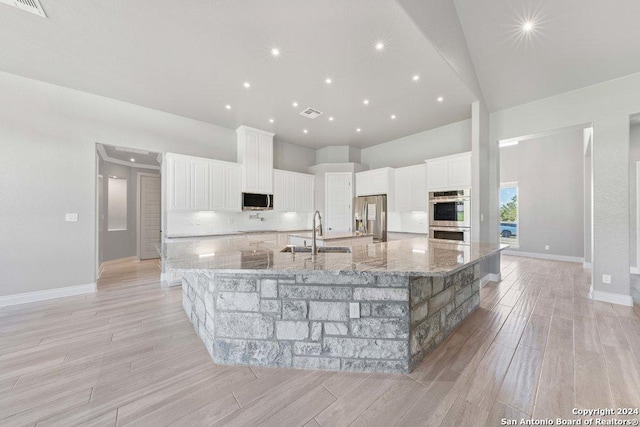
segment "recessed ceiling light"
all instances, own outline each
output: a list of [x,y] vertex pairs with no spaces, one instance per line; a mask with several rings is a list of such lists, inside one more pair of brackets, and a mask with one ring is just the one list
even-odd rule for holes
[[305,129],[304,128],[303,133],[307,134],[309,132],[307,131],[309,130]]
[[416,74],[416,76],[415,74],[412,78],[413,81],[419,81],[420,77],[420,76]]
[[438,102],[443,102],[444,98],[441,96],[440,95],[437,99]]
[[132,162],[135,162],[136,161],[135,158],[130,158],[131,163]]
[[228,110],[232,109],[231,108],[231,106],[227,104],[226,106],[225,104],[225,108]]
[[269,120],[270,123],[274,123],[274,119],[272,118],[270,119]]
[[529,32],[533,30],[534,28],[534,24],[532,21],[528,21],[523,24],[522,29],[525,32]]
[[293,107],[298,107],[298,103],[294,101],[292,104]]
[[368,99],[364,99],[363,102],[364,105],[368,105],[369,104],[369,100]]
[[393,120],[397,119],[396,118],[396,115],[394,114],[389,117]]
[[325,81],[326,84],[330,84],[332,83],[332,79],[330,78],[326,78]]
[[329,121],[333,121],[334,120],[334,116],[333,118],[332,116],[328,118]]
[[244,81],[243,86],[248,89],[249,87],[250,89],[251,85],[249,82],[245,82]]
[[385,46],[383,42],[377,42],[375,45],[375,49],[379,51],[383,50]]
[[357,132],[361,132],[361,128],[357,128],[356,131]]
[[280,50],[277,48],[272,48],[271,51],[272,56],[277,57],[280,55]]

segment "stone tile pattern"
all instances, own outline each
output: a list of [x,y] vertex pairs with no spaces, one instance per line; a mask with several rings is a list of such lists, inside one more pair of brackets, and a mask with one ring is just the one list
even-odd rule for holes
[[[313,272],[287,275],[231,274],[212,271],[191,271],[183,274],[183,307],[215,363],[335,370],[406,373],[455,328],[478,303],[477,268],[471,267],[446,278],[352,273]],[[349,303],[359,303],[361,318],[349,318]]]
[[449,276],[441,277],[412,277],[410,286],[411,292],[410,298],[411,314],[410,337],[410,349],[411,359],[409,365],[411,369],[417,367],[427,354],[434,349],[473,311],[479,306],[480,273],[479,264],[475,264]]

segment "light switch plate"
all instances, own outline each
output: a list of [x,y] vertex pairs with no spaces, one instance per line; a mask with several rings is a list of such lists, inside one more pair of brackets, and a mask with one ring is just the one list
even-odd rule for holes
[[68,222],[77,222],[78,220],[78,213],[66,213],[65,217],[65,221]]
[[606,274],[603,274],[602,277],[602,282],[605,284],[611,284],[611,276]]
[[349,304],[350,314],[350,318],[360,318],[360,304],[358,303],[351,303]]

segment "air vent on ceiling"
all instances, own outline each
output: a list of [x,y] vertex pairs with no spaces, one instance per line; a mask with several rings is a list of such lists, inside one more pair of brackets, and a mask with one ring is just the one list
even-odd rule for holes
[[0,0],[0,2],[9,5],[45,18],[47,17],[39,1],[40,0]]
[[311,119],[314,119],[322,115],[323,113],[315,109],[308,107],[308,108],[298,114]]

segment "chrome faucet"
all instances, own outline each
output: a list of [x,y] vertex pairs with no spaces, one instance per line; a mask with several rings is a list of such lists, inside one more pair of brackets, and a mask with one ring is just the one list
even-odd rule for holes
[[[323,235],[322,226],[322,220],[320,212],[316,210],[313,216],[313,222],[312,227],[313,225],[312,246],[312,254],[315,255],[317,254],[317,248],[316,235],[321,236]],[[316,225],[316,215],[318,218],[318,225]]]

